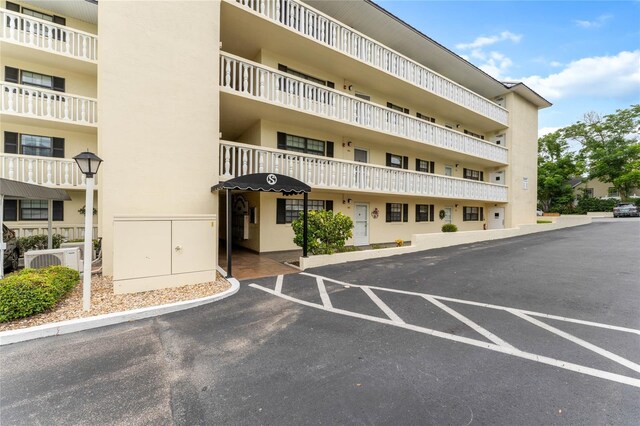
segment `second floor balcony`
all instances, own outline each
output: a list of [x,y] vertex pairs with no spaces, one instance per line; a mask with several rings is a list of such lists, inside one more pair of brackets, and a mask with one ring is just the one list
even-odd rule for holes
[[364,192],[373,193],[494,202],[507,202],[508,190],[506,186],[471,180],[406,170],[344,160],[335,159],[225,141],[220,142],[220,153],[219,178],[224,181],[236,177],[254,173],[276,173],[295,178],[309,185],[314,189],[326,189],[350,192]]
[[269,68],[257,63],[225,53],[220,57],[220,87],[225,91],[269,103],[290,108],[309,114],[418,142],[438,148],[452,151],[502,164],[508,164],[508,150],[502,146],[395,111],[356,97]]
[[0,40],[10,43],[24,46],[97,64],[98,44],[98,39],[96,35],[23,14],[5,9],[0,9]]
[[21,182],[51,187],[55,187],[65,189],[81,189],[85,188],[85,177],[81,172],[75,161],[69,158],[60,158],[0,153],[0,177],[6,179],[15,180]]
[[52,91],[31,86],[0,82],[0,113],[27,118],[34,118],[93,127],[97,127],[97,99],[73,95],[63,92]]

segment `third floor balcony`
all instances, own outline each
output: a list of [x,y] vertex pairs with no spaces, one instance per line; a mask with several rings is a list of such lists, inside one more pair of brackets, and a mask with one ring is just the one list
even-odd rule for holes
[[508,187],[485,182],[393,168],[364,163],[317,156],[282,150],[225,141],[220,142],[219,176],[222,181],[236,177],[254,173],[276,173],[296,178],[316,189],[326,189],[350,192],[384,193],[389,194],[493,202],[506,202],[508,198]]
[[[222,54],[220,61],[220,81],[221,91],[260,101],[273,105],[284,107],[313,116],[331,120],[341,125],[354,126],[374,132],[383,137],[387,135],[427,145],[437,150],[456,155],[460,154],[498,164],[508,164],[508,150],[502,146],[398,112],[362,99],[271,69],[260,64],[227,54]],[[234,119],[238,117],[238,113],[233,113]]]
[[[365,68],[355,70],[352,63],[344,62],[340,56],[344,55],[351,60],[372,67],[382,73],[405,82],[415,91],[416,86],[434,97],[429,103],[436,103],[457,111],[456,114],[464,118],[467,123],[477,119],[467,113],[472,112],[502,126],[508,126],[508,111],[490,100],[464,87],[329,16],[299,1],[293,0],[224,0],[223,5],[223,12],[230,23],[222,33],[224,49],[236,53],[251,55],[261,48],[277,51],[286,54],[292,52],[307,64],[318,60],[317,66],[332,64],[339,68],[348,80],[350,71],[357,75],[364,75],[369,71]],[[238,9],[272,23],[271,28],[259,22],[238,14]],[[333,56],[330,61],[321,53],[318,44],[343,55]],[[292,31],[302,36],[298,38],[280,34],[283,30]],[[246,35],[249,27],[253,34],[261,34],[254,39]],[[309,44],[309,40],[317,45],[315,49]]]

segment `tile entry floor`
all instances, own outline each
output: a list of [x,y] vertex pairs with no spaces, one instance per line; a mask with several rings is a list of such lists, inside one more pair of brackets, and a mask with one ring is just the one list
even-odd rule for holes
[[[286,265],[282,262],[289,260],[296,260],[302,255],[298,251],[258,254],[240,247],[233,247],[232,252],[232,276],[239,280],[244,280],[285,274],[298,273],[298,269]],[[221,244],[218,259],[220,267],[225,270],[227,269],[226,247]]]

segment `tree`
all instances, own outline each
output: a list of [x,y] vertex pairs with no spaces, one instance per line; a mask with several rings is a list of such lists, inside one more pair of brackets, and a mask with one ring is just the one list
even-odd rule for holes
[[581,174],[581,165],[577,160],[576,155],[569,150],[569,143],[562,129],[538,139],[538,200],[543,211],[560,211],[572,203],[574,196],[570,179]]
[[[346,240],[352,237],[353,222],[351,218],[339,212],[334,215],[333,211],[308,211],[308,251],[312,254],[331,254],[340,248],[344,247]],[[304,212],[301,212],[299,218],[291,223],[295,234],[294,243],[300,247],[303,247],[303,224]]]
[[577,140],[582,146],[579,156],[587,165],[589,178],[596,178],[603,182],[611,184],[618,192],[622,199],[626,199],[633,188],[640,187],[640,145],[639,141],[640,127],[640,105],[633,105],[626,109],[618,110],[614,113],[602,117],[593,112],[585,114],[584,120],[562,130],[565,137]]

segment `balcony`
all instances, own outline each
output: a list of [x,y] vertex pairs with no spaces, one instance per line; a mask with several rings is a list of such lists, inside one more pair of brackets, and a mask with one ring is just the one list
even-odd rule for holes
[[34,118],[69,124],[97,127],[97,99],[90,98],[37,88],[31,86],[0,82],[0,113],[25,118]]
[[316,189],[327,189],[354,192],[362,192],[455,199],[464,199],[491,202],[506,202],[508,187],[489,183],[379,166],[363,163],[341,160],[231,142],[220,142],[220,180],[226,180],[236,177],[254,173],[277,173],[298,179]]
[[222,54],[220,61],[220,85],[222,90],[276,105],[283,106],[317,116],[415,141],[435,147],[460,153],[498,163],[508,164],[508,152],[506,148],[485,141],[378,105],[308,81],[275,71],[260,64],[227,54]]
[[20,45],[77,59],[97,63],[97,57],[98,43],[96,35],[88,33],[65,26],[55,24],[51,22],[4,9],[0,9],[0,17],[2,24],[0,28],[0,40],[10,43]]
[[426,67],[390,49],[330,17],[308,6],[294,0],[227,0],[227,2],[295,32],[307,38],[337,51],[351,58],[368,65],[419,88],[463,107],[503,125],[508,126],[508,111],[495,103],[456,83],[438,74]]
[[80,171],[73,159],[46,157],[0,153],[0,177],[7,179],[50,187],[55,187],[63,189],[85,189],[85,177]]

